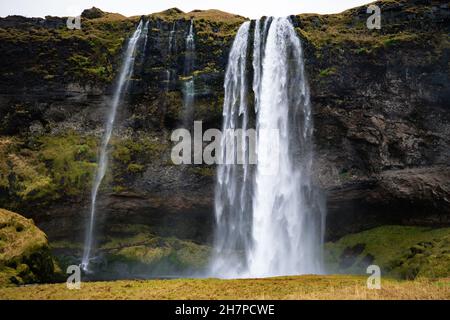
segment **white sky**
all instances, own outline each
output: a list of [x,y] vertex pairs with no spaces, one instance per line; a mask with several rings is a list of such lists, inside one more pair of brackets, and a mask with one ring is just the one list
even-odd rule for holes
[[353,7],[373,2],[373,0],[209,0],[98,0],[0,0],[0,16],[4,17],[8,15],[21,15],[29,17],[43,17],[47,15],[60,16],[75,16],[80,14],[82,10],[94,6],[106,11],[111,12],[120,13],[126,16],[141,15],[162,11],[169,8],[176,7],[186,12],[196,9],[217,9],[251,18],[258,18],[264,15],[277,16],[284,16],[292,14],[307,13],[337,13]]

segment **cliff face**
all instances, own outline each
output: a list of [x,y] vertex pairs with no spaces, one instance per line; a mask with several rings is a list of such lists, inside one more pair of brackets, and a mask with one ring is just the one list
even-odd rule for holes
[[[379,1],[382,12],[382,30],[369,30],[364,26],[368,15],[364,6],[336,15],[300,15],[291,17],[303,42],[314,113],[316,154],[315,183],[326,191],[328,204],[327,237],[333,238],[379,225],[393,223],[441,226],[450,224],[450,156],[449,140],[450,126],[448,104],[450,100],[449,29],[450,9],[447,2],[417,1]],[[15,17],[0,19],[0,206],[20,212],[33,212],[33,218],[52,240],[82,240],[97,149],[114,83],[113,79],[120,63],[123,43],[134,29],[140,17],[126,18],[117,15],[85,11],[81,30],[67,30],[63,18],[30,19]],[[154,234],[165,237],[174,236],[203,243],[210,242],[213,228],[213,200],[215,168],[210,166],[174,166],[170,160],[170,132],[182,124],[184,84],[193,77],[196,86],[194,119],[203,121],[204,128],[221,128],[224,72],[233,37],[244,18],[216,11],[201,11],[185,14],[175,9],[144,17],[151,22],[145,52],[138,55],[129,96],[121,107],[111,147],[111,164],[99,200],[99,226],[104,236],[122,236],[114,231],[130,225],[144,225]],[[196,47],[193,72],[186,74],[184,67],[186,46],[185,39],[193,17]]]
[[381,30],[368,30],[365,25],[368,14],[365,7],[353,9],[336,16],[316,16],[300,17],[298,25],[305,41],[315,116],[318,179],[328,192],[330,237],[385,223],[411,224],[448,225],[450,208],[449,197],[449,114],[448,103],[450,97],[449,64],[450,44],[448,35],[450,10],[447,3],[435,1],[387,1],[378,3],[381,9],[382,21]]

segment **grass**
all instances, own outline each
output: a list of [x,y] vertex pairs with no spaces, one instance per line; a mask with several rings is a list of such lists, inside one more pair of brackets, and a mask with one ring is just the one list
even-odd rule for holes
[[[370,54],[375,51],[394,47],[407,45],[410,48],[416,46],[429,49],[431,44],[436,50],[442,45],[441,35],[446,36],[445,32],[439,31],[431,33],[429,29],[423,28],[418,28],[416,22],[426,18],[428,13],[431,9],[431,5],[417,5],[405,0],[397,1],[384,0],[376,2],[383,13],[387,15],[400,8],[404,16],[393,19],[386,19],[382,18],[382,26],[381,30],[369,30],[366,25],[366,21],[369,15],[360,13],[358,8],[350,9],[338,14],[327,15],[307,14],[298,15],[301,22],[301,28],[297,28],[298,35],[300,35],[316,48],[339,51],[349,49],[358,53]],[[408,19],[403,17],[411,14],[415,15],[416,19]],[[402,3],[402,7],[397,6]],[[431,23],[429,27],[433,27]]]
[[171,21],[184,19],[185,20],[189,20],[193,19],[202,22],[209,22],[217,25],[218,26],[223,24],[230,25],[237,25],[243,22],[245,18],[241,16],[229,13],[214,9],[206,10],[196,10],[186,13],[174,8],[157,13],[151,14],[151,17],[165,21]]
[[389,279],[382,279],[380,290],[369,290],[366,286],[366,276],[338,275],[318,276],[313,275],[274,278],[229,280],[209,279],[144,280],[136,281],[92,282],[82,283],[80,290],[68,290],[65,284],[38,285],[4,288],[0,288],[0,299],[32,299],[36,300],[59,299],[125,299],[142,300],[161,299],[165,300],[176,299],[256,299],[289,299],[293,300],[302,299],[339,299],[343,300],[354,299],[450,299],[450,279],[432,280],[400,281]]

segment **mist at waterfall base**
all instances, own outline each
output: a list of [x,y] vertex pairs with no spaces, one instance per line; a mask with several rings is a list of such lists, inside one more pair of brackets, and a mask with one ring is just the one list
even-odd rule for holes
[[123,97],[127,90],[128,82],[133,73],[137,47],[139,43],[142,43],[142,51],[144,50],[147,42],[148,21],[145,23],[141,20],[138,26],[128,42],[124,55],[122,64],[117,81],[116,87],[108,113],[105,126],[105,130],[102,138],[97,167],[91,193],[90,213],[86,232],[84,250],[81,265],[82,269],[86,272],[90,271],[89,265],[92,259],[96,259],[92,255],[94,248],[95,241],[94,236],[96,212],[96,203],[99,190],[107,169],[108,163],[108,148],[114,126],[115,121],[118,108],[122,101]]
[[[209,270],[211,275],[226,278],[259,277],[323,273],[322,254],[325,212],[323,198],[313,185],[311,176],[313,155],[312,134],[313,127],[308,83],[305,74],[301,42],[288,18],[268,18],[263,20],[257,20],[251,35],[251,22],[245,22],[239,29],[230,52],[224,83],[225,93],[223,115],[223,130],[241,128],[246,130],[253,121],[256,127],[257,166],[225,164],[218,166],[215,202],[216,226],[213,254]],[[221,149],[221,158],[225,158],[227,153],[249,155],[248,140],[240,144],[232,144],[232,150]],[[262,133],[273,129],[279,132],[277,150],[273,149],[273,136]],[[254,97],[253,104],[248,102],[251,85]],[[248,84],[249,68],[253,71],[253,82]],[[271,168],[261,164],[276,163]],[[250,67],[247,62],[249,54],[252,62]],[[225,134],[221,144],[226,145]],[[253,37],[253,46],[248,44]]]

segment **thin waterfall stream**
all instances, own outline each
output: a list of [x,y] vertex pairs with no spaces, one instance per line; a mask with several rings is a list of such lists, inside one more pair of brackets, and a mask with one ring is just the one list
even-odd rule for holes
[[184,107],[183,124],[185,128],[189,128],[192,126],[193,116],[193,109],[195,89],[194,82],[194,76],[191,74],[194,69],[195,57],[195,46],[194,27],[194,23],[193,18],[190,22],[189,30],[186,39],[186,48],[184,66],[184,76],[189,77],[184,83]]
[[92,253],[93,249],[97,198],[100,186],[102,182],[106,172],[108,164],[108,147],[114,126],[118,107],[127,88],[128,83],[128,79],[132,76],[136,52],[137,45],[140,39],[144,38],[144,47],[146,44],[148,21],[144,24],[142,19],[131,37],[128,41],[127,47],[124,53],[124,57],[117,82],[107,119],[99,153],[98,163],[91,192],[90,213],[86,233],[83,256],[81,266],[84,271],[89,272],[89,265],[92,258]]

